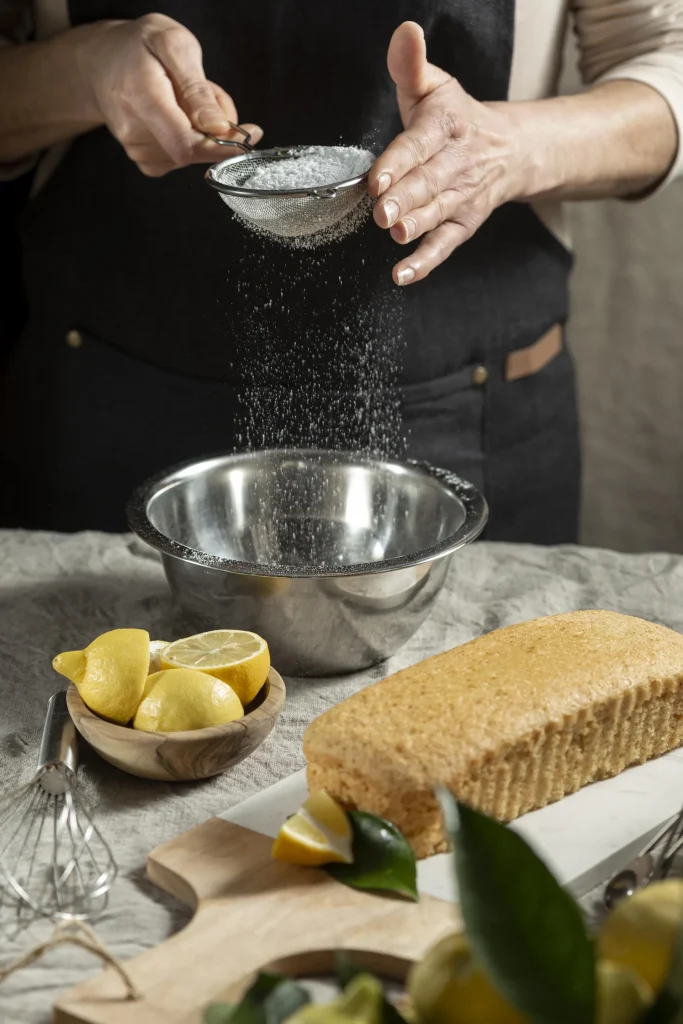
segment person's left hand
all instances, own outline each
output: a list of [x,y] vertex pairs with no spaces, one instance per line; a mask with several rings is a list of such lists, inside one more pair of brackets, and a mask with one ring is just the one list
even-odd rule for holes
[[427,61],[424,33],[418,24],[406,22],[395,31],[388,49],[388,69],[397,88],[398,104],[405,129],[375,162],[369,176],[369,192],[379,198],[373,213],[378,226],[390,229],[393,239],[402,245],[422,238],[414,252],[394,266],[393,277],[398,285],[422,280],[474,233],[497,206],[518,196],[517,173],[518,161],[510,119],[502,112],[509,104],[483,104],[470,97],[453,77]]

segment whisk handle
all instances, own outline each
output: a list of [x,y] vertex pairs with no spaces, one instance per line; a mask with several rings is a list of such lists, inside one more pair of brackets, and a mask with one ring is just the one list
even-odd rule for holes
[[40,746],[37,771],[52,765],[62,765],[75,772],[77,764],[77,743],[75,727],[69,713],[66,702],[66,691],[59,691],[52,696],[49,701]]

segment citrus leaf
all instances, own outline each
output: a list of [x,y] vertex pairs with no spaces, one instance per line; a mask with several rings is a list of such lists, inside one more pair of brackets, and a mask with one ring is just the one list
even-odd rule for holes
[[351,865],[337,863],[326,865],[326,871],[340,882],[357,889],[389,892],[417,901],[417,875],[415,857],[412,849],[403,835],[393,824],[366,812],[352,811],[349,816],[353,832],[352,848],[354,861]]
[[663,986],[652,1005],[646,1010],[639,1020],[639,1024],[683,1024],[683,927],[673,948],[672,958],[667,977]]
[[355,977],[364,973],[363,969],[354,964],[352,960],[344,950],[337,950],[334,957],[335,969],[335,974],[338,985],[343,991]]
[[216,1003],[209,1006],[205,1009],[203,1017],[203,1024],[228,1024],[235,1009],[234,1005],[226,1003]]
[[[337,981],[341,989],[344,990],[358,977],[368,972],[355,964],[345,951],[339,949],[335,954],[335,972]],[[406,1024],[405,1019],[384,993],[381,1008],[381,1024]]]
[[459,803],[444,789],[438,792],[454,848],[460,903],[466,932],[477,960],[501,995],[533,1024],[594,1024],[596,995],[594,946],[588,936],[579,907],[524,840],[511,829]]
[[214,1004],[208,1007],[204,1014],[204,1024],[281,1024],[291,1016],[300,1008],[310,1002],[310,997],[304,988],[287,978],[275,974],[260,973],[252,985],[245,993],[240,1003],[234,1006],[227,1004]]

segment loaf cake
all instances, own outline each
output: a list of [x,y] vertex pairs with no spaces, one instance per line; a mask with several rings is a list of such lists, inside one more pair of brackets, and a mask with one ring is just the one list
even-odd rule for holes
[[494,632],[415,665],[369,687],[331,708],[310,724],[303,741],[310,790],[324,789],[345,806],[372,812],[398,825],[420,858],[447,849],[433,786],[440,781],[463,801],[501,820],[509,820],[559,799],[581,787],[683,745],[683,635],[637,618],[604,611],[581,611],[538,619]]

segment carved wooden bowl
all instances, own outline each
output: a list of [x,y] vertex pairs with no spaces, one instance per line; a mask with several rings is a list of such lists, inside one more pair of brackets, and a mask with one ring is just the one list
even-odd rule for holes
[[168,733],[150,733],[115,724],[99,717],[86,706],[74,685],[70,685],[67,694],[67,704],[72,719],[79,733],[107,762],[128,773],[139,777],[165,781],[186,781],[207,778],[225,771],[246,758],[266,739],[276,723],[285,700],[285,685],[279,674],[271,667],[267,682],[255,699],[245,710],[244,718],[224,725],[189,731]]

